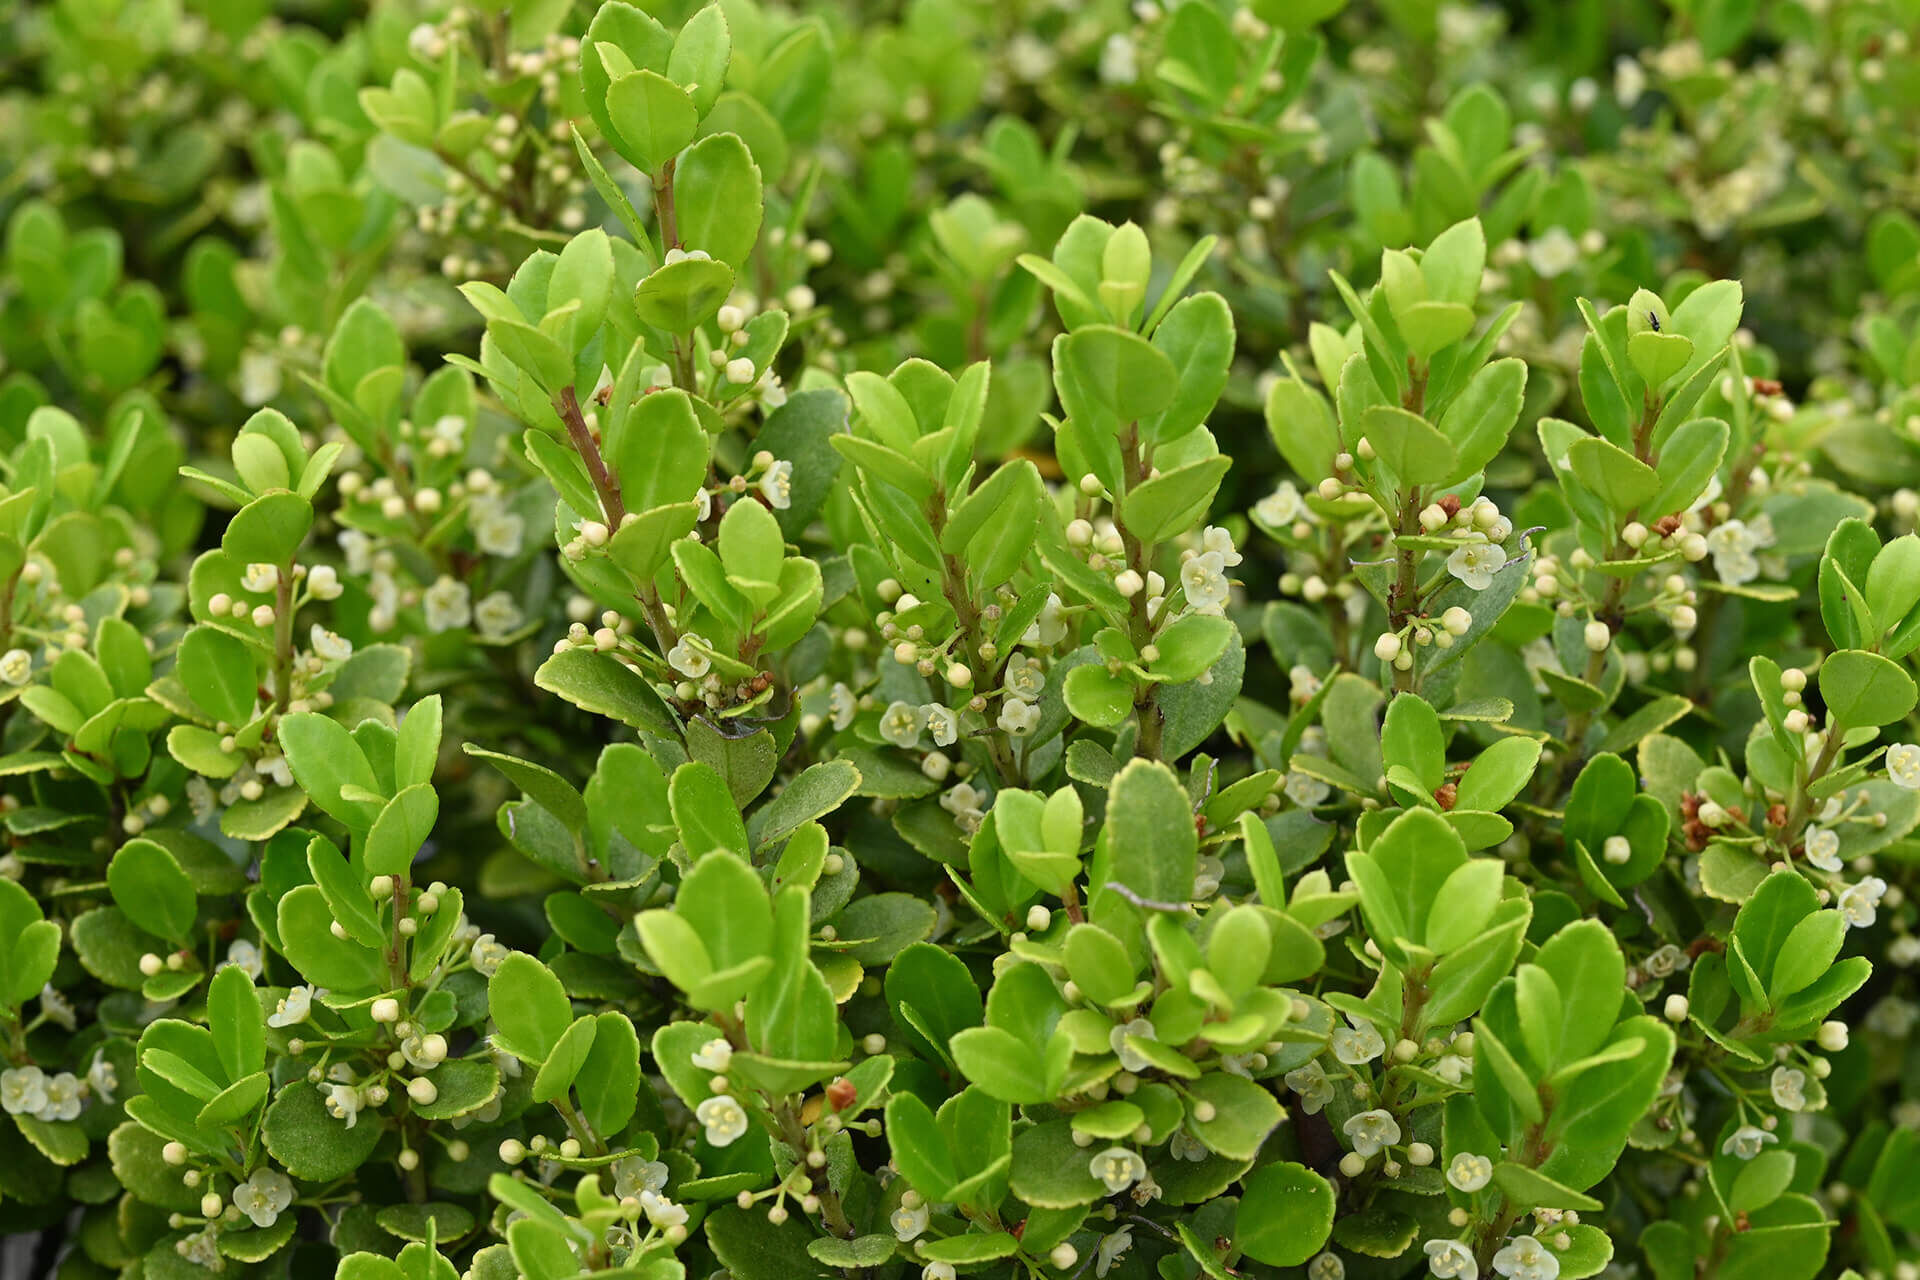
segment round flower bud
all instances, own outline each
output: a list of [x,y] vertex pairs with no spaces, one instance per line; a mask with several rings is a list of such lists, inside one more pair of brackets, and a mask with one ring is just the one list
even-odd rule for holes
[[1689,1014],[1690,1005],[1687,997],[1678,993],[1667,996],[1663,1006],[1663,1015],[1668,1021],[1676,1023],[1684,1022]]

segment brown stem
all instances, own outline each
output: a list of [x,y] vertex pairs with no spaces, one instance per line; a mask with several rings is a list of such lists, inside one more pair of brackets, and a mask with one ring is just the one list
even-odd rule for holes
[[574,448],[584,463],[601,502],[604,517],[610,529],[617,530],[624,520],[625,510],[617,480],[610,473],[590,429],[586,423],[573,385],[562,387],[554,401],[554,407],[565,425]]
[[[1413,547],[1396,545],[1397,574],[1388,596],[1388,630],[1395,635],[1402,633],[1418,610],[1418,567],[1422,552]],[[1399,515],[1395,531],[1398,538],[1412,537],[1420,531],[1421,491],[1418,485],[1408,490]],[[1414,687],[1414,672],[1412,664],[1402,668],[1396,662],[1393,666],[1395,692],[1411,692]]]

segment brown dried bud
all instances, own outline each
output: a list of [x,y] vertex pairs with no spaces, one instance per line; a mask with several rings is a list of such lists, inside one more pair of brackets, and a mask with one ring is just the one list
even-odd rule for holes
[[1433,791],[1433,798],[1443,811],[1451,811],[1456,805],[1458,788],[1456,783],[1447,781]]
[[836,1112],[843,1110],[854,1103],[857,1097],[857,1087],[843,1076],[833,1080],[826,1088],[825,1093],[828,1104]]

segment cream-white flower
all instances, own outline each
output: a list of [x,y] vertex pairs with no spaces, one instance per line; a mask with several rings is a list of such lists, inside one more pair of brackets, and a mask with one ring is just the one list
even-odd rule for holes
[[716,1037],[707,1041],[691,1055],[692,1064],[701,1070],[713,1074],[723,1074],[729,1069],[734,1052],[731,1043],[723,1038]]
[[896,1208],[889,1217],[889,1224],[897,1239],[903,1242],[914,1240],[926,1230],[930,1219],[930,1208],[923,1202],[910,1207],[904,1204]]
[[249,563],[244,569],[241,579],[242,588],[250,593],[261,594],[274,592],[279,583],[279,570],[276,565],[269,563]]
[[1002,678],[1003,686],[1008,694],[1023,701],[1032,702],[1039,698],[1045,687],[1045,673],[1039,661],[1022,652],[1016,652],[1009,658]]
[[[705,639],[694,632],[684,633],[667,654],[667,661],[672,668],[687,678],[697,680],[706,675],[711,668],[711,661],[704,650],[711,647]],[[696,643],[701,647],[694,647]]]
[[318,624],[314,624],[310,631],[310,647],[314,655],[325,661],[343,661],[352,655],[353,646],[351,641]]
[[757,488],[772,509],[785,510],[791,508],[792,480],[793,463],[786,460],[776,460],[761,477]]
[[1772,1073],[1770,1080],[1770,1093],[1776,1104],[1789,1111],[1800,1112],[1808,1105],[1804,1090],[1806,1079],[1805,1073],[1801,1070],[1784,1066],[1777,1066]]
[[1180,581],[1188,603],[1195,612],[1217,616],[1223,613],[1230,594],[1230,585],[1225,573],[1225,561],[1219,552],[1211,551],[1189,557],[1181,566]]
[[997,719],[997,728],[1013,737],[1024,737],[1032,732],[1039,719],[1039,710],[1034,704],[1010,698],[1004,701]]
[[1339,1061],[1347,1065],[1359,1065],[1370,1062],[1384,1053],[1386,1045],[1380,1033],[1370,1022],[1353,1022],[1350,1028],[1335,1028],[1329,1038],[1329,1045]]
[[1887,890],[1887,885],[1883,878],[1868,875],[1858,882],[1848,886],[1841,891],[1837,904],[1851,927],[1863,928],[1873,925],[1877,918],[1877,908]]
[[9,685],[20,686],[24,685],[32,678],[32,656],[27,650],[20,648],[13,648],[0,655],[0,679]]
[[663,1190],[670,1176],[669,1167],[662,1161],[645,1161],[635,1155],[616,1160],[612,1166],[615,1194],[620,1197],[638,1196],[645,1192],[658,1192]]
[[1473,541],[1455,550],[1447,559],[1447,568],[1450,574],[1474,591],[1484,591],[1491,585],[1494,575],[1505,563],[1505,552],[1488,541]]
[[1493,1171],[1492,1163],[1486,1156],[1464,1151],[1456,1154],[1450,1162],[1446,1171],[1447,1181],[1458,1190],[1470,1194],[1485,1188],[1491,1180]]
[[1270,527],[1285,529],[1305,514],[1306,508],[1301,494],[1292,481],[1283,481],[1274,492],[1255,505],[1254,514],[1257,520]]
[[1830,873],[1841,871],[1842,863],[1839,855],[1840,845],[1838,833],[1829,828],[1813,827],[1806,832],[1804,843],[1805,853],[1810,864],[1819,869]]
[[1146,1018],[1137,1018],[1127,1023],[1113,1027],[1109,1034],[1109,1046],[1119,1058],[1123,1069],[1134,1072],[1145,1071],[1150,1065],[1150,1060],[1126,1042],[1129,1036],[1142,1040],[1158,1040],[1153,1023]]
[[265,1019],[270,1027],[281,1028],[296,1025],[306,1020],[311,1011],[311,1005],[315,990],[309,986],[297,986],[290,989],[285,997],[278,1000],[274,1012]]
[[744,1135],[749,1125],[748,1115],[737,1101],[729,1096],[720,1095],[706,1099],[696,1108],[695,1119],[704,1126],[706,1142],[715,1147],[725,1147]]
[[441,575],[425,592],[422,599],[426,623],[430,631],[437,633],[466,627],[472,619],[471,592],[468,585],[447,575]]
[[1351,1116],[1342,1127],[1351,1142],[1354,1151],[1364,1157],[1370,1157],[1400,1141],[1403,1132],[1391,1113],[1383,1109],[1374,1109]]
[[326,1101],[327,1110],[335,1119],[343,1120],[347,1129],[353,1128],[363,1104],[362,1097],[357,1087],[349,1084],[334,1083],[329,1086]]
[[1463,1242],[1453,1239],[1433,1239],[1424,1243],[1431,1274],[1441,1280],[1477,1280],[1478,1264],[1473,1253]]
[[1066,638],[1067,624],[1063,602],[1057,594],[1049,593],[1047,601],[1035,621],[1022,636],[1021,644],[1039,647],[1050,647],[1058,644]]
[[1287,1087],[1300,1097],[1303,1111],[1309,1115],[1318,1114],[1335,1096],[1335,1089],[1319,1062],[1315,1060],[1285,1074],[1283,1080]]
[[1758,1155],[1766,1145],[1778,1142],[1777,1135],[1755,1125],[1743,1125],[1727,1138],[1720,1149],[1723,1154],[1733,1154],[1742,1159],[1751,1159]]
[[265,1228],[273,1226],[281,1212],[290,1206],[294,1197],[294,1188],[287,1176],[276,1170],[263,1166],[234,1188],[231,1196],[232,1204],[248,1217],[256,1228]]
[[903,701],[896,700],[890,704],[882,714],[879,724],[879,732],[885,740],[900,748],[911,749],[917,745],[925,727],[925,721],[920,709]]
[[1509,1280],[1556,1280],[1560,1270],[1560,1260],[1537,1239],[1529,1234],[1512,1238],[1492,1259],[1494,1269]]
[[75,1120],[79,1115],[83,1105],[83,1088],[80,1079],[71,1072],[61,1072],[47,1078],[45,1085],[46,1101],[37,1114],[38,1119],[49,1122]]
[[1231,535],[1226,529],[1214,526],[1208,526],[1203,529],[1201,537],[1201,548],[1203,553],[1219,555],[1224,568],[1233,568],[1240,564],[1243,558],[1235,546]]
[[1146,1164],[1140,1155],[1127,1148],[1115,1146],[1096,1154],[1089,1163],[1090,1173],[1105,1186],[1109,1194],[1118,1194],[1147,1176]]
[[1343,1261],[1332,1250],[1326,1250],[1315,1256],[1307,1265],[1308,1280],[1344,1280],[1345,1270]]
[[224,967],[229,966],[238,967],[256,981],[261,977],[263,970],[263,960],[258,947],[248,939],[236,938],[229,945]]
[[475,939],[470,948],[470,962],[474,970],[485,977],[491,977],[511,952],[510,948],[498,942],[491,933],[483,933]]
[[481,634],[490,639],[497,639],[513,631],[522,625],[524,616],[517,602],[511,594],[503,590],[496,590],[481,599],[474,607],[474,621]]
[[96,1050],[86,1074],[86,1082],[89,1090],[102,1104],[111,1104],[119,1087],[117,1072],[112,1062],[106,1059],[101,1050]]
[[1890,746],[1886,756],[1886,763],[1890,779],[1903,789],[1913,790],[1920,789],[1920,745],[1903,743]]
[[37,1066],[29,1065],[0,1072],[0,1109],[11,1115],[35,1115],[47,1105],[47,1082],[44,1072]]
[[857,699],[849,687],[845,683],[836,682],[830,690],[828,709],[833,728],[837,731],[843,731],[849,727],[855,718],[858,706]]
[[663,1230],[686,1225],[690,1215],[685,1207],[672,1201],[653,1189],[642,1190],[638,1197],[644,1214],[652,1227]]
[[951,746],[957,741],[959,729],[959,718],[951,709],[939,704],[927,704],[921,708],[929,732],[934,742],[941,747]]

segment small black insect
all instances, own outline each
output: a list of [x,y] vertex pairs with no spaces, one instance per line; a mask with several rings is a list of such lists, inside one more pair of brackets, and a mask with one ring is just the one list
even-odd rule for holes
[[1661,331],[1660,323],[1656,313],[1648,311],[1648,321],[1652,331],[1657,333]]

